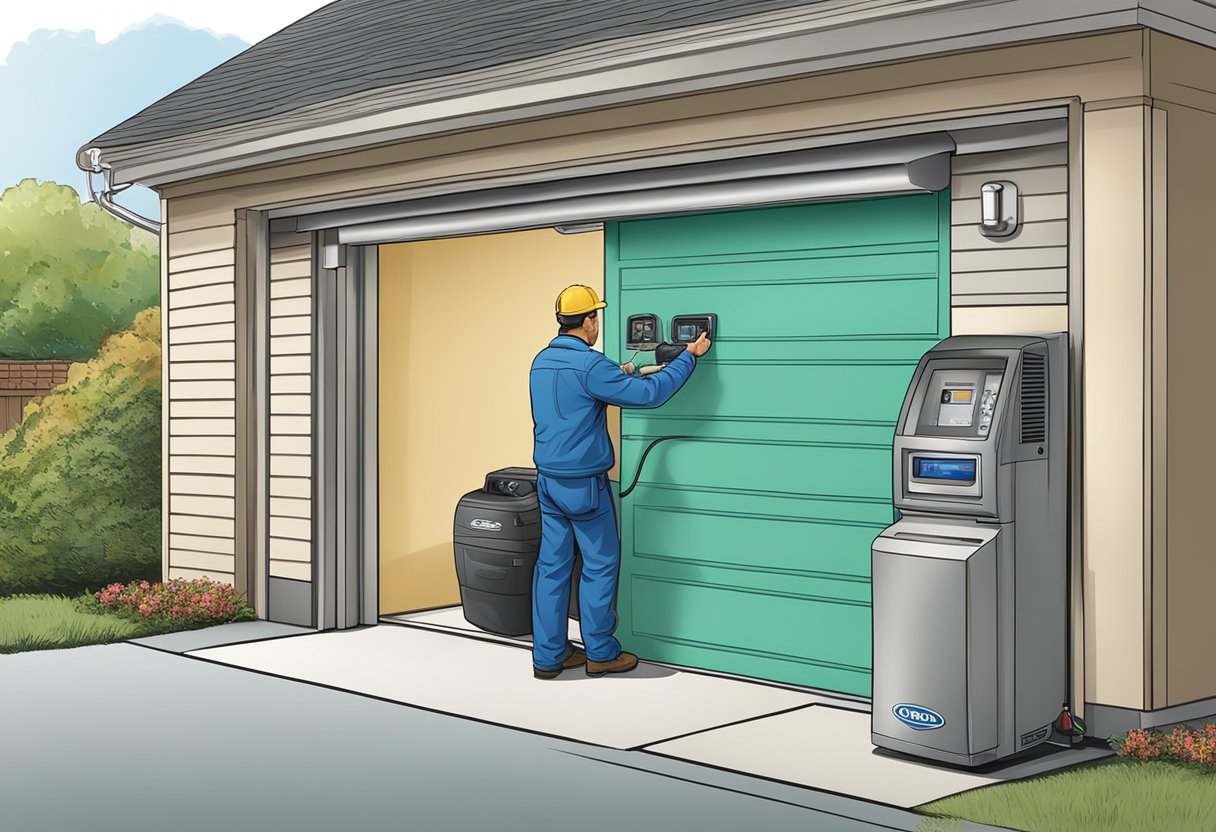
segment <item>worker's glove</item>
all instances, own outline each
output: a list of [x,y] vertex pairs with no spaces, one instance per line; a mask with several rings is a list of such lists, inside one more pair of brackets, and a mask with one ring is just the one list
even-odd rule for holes
[[686,350],[687,345],[682,343],[667,343],[665,342],[658,345],[655,351],[656,363],[665,365],[673,361],[682,353]]

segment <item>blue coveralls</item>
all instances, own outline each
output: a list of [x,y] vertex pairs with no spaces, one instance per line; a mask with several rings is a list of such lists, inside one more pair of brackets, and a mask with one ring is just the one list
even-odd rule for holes
[[542,538],[533,581],[533,664],[547,670],[558,668],[574,651],[566,636],[574,539],[578,541],[583,561],[579,590],[580,627],[588,659],[602,663],[617,658],[622,648],[613,635],[618,621],[613,610],[619,566],[619,530],[606,472],[615,464],[606,421],[606,404],[638,408],[658,407],[671,398],[691,375],[697,361],[685,350],[663,370],[645,377],[626,375],[617,364],[574,335],[559,335],[533,360],[529,382],[535,436],[534,461],[538,471],[538,493],[542,517]]

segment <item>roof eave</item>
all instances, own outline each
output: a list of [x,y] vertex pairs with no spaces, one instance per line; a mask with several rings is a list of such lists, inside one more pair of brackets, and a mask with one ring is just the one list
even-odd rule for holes
[[[228,129],[223,142],[205,147],[209,133],[196,134],[200,151],[165,153],[158,142],[102,148],[102,159],[113,168],[114,182],[133,182],[156,188],[245,169],[436,135],[827,72],[1062,37],[1090,35],[1146,26],[1216,47],[1216,10],[1205,17],[1200,11],[1187,20],[1142,7],[1143,3],[1083,0],[1061,5],[1057,0],[1009,0],[985,11],[970,4],[939,12],[932,24],[936,37],[926,40],[907,19],[882,18],[849,27],[805,32],[794,35],[564,77],[540,79],[531,84],[427,102],[289,131],[273,132],[274,119],[256,123],[244,131]],[[78,150],[78,165],[86,169],[91,142]],[[994,9],[999,9],[1009,25],[993,30]]]

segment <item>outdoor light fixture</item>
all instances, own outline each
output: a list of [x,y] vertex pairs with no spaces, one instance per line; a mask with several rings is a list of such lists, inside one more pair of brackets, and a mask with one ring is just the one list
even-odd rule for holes
[[988,237],[1004,237],[1012,235],[1019,228],[1019,191],[1017,185],[1009,181],[995,181],[984,183],[981,188],[981,220],[979,228],[981,234]]

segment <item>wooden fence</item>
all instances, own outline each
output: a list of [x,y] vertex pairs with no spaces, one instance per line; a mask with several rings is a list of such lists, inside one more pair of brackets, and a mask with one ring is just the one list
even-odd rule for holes
[[32,360],[0,360],[0,433],[6,432],[21,422],[25,405],[35,398],[42,396],[66,381],[68,370],[72,362],[56,360],[52,361]]

